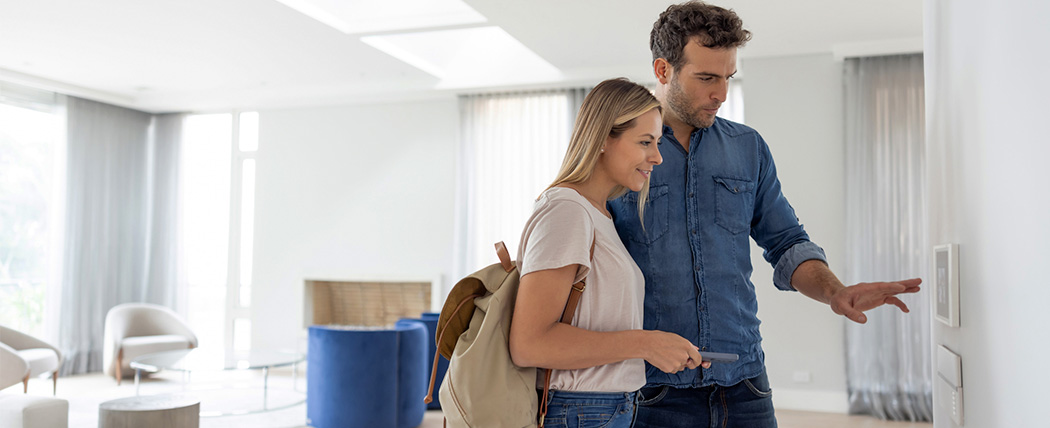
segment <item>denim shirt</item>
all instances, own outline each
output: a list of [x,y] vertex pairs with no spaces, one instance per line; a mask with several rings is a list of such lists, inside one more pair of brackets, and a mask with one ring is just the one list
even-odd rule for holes
[[669,375],[647,364],[647,386],[670,385],[678,387],[730,386],[763,373],[764,367],[755,290],[750,278],[752,271],[749,234],[764,251],[764,259],[774,266],[774,285],[781,290],[795,290],[790,284],[791,273],[804,261],[814,258],[826,262],[823,250],[811,241],[782,192],[770,151],[762,137],[752,128],[717,117],[713,126],[692,132],[688,153],[681,147],[668,126],[664,126],[660,147],[663,163],[655,167],[651,175],[649,199],[644,212],[644,229],[639,221],[637,209],[637,193],[631,192],[608,203],[621,239],[643,272],[645,278],[644,329],[675,332],[698,346],[702,351],[740,354],[739,361],[732,363],[713,363],[711,369],[686,370]]

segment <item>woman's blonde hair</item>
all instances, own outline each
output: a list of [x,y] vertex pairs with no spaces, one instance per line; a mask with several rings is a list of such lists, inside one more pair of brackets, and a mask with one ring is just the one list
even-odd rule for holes
[[[624,132],[633,127],[638,117],[653,109],[660,109],[660,103],[649,90],[624,78],[617,78],[603,81],[593,88],[585,98],[576,119],[573,132],[561,167],[555,179],[548,189],[563,183],[573,184],[584,182],[590,178],[596,166],[607,137],[617,138]],[[638,206],[639,220],[643,218],[645,205],[649,189],[648,177],[638,196]],[[615,199],[627,193],[628,189],[618,184],[607,197],[607,200]]]

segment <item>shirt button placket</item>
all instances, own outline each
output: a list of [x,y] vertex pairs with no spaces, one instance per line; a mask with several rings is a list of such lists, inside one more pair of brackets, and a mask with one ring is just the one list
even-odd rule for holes
[[[707,349],[706,345],[708,334],[706,330],[707,324],[707,315],[704,311],[705,290],[703,284],[703,272],[702,241],[699,235],[700,224],[699,205],[696,198],[697,182],[697,175],[692,171],[701,171],[698,165],[699,159],[699,141],[697,141],[688,154],[686,188],[687,199],[686,204],[688,208],[687,220],[689,229],[689,237],[690,245],[694,251],[694,279],[697,291],[697,301],[696,301],[698,328],[697,344],[703,351]],[[703,132],[699,132],[693,137],[702,141]]]

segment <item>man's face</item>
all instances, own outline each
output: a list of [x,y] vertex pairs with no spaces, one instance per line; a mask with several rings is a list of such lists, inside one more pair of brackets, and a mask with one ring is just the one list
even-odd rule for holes
[[683,122],[697,128],[707,128],[714,124],[716,113],[727,96],[729,78],[736,73],[736,48],[722,48],[714,49],[703,46],[694,37],[683,49],[684,64],[672,73],[666,92],[666,101],[671,112]]

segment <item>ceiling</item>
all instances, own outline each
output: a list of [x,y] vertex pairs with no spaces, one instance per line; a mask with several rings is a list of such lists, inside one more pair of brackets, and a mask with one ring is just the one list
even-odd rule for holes
[[[590,83],[617,76],[650,80],[648,34],[657,15],[671,2],[664,0],[463,0],[489,21],[471,26],[497,25],[562,72],[555,82],[515,81],[500,86],[439,88],[439,79],[361,42],[362,34],[345,34],[272,0],[0,0],[0,80],[27,84],[153,112],[267,108],[369,102],[449,95],[454,93]],[[752,41],[738,53],[743,58],[832,52],[838,46],[922,39],[922,0],[720,0],[716,4],[736,10],[754,35]]]

